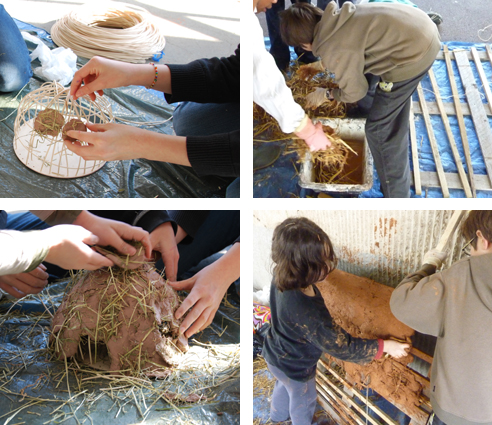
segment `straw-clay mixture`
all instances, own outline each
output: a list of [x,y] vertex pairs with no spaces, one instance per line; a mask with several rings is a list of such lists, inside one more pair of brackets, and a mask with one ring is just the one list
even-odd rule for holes
[[36,117],[34,124],[34,130],[42,136],[49,135],[54,137],[58,136],[59,133],[63,126],[65,122],[64,116],[59,112],[53,109],[48,108],[38,113]]
[[67,131],[74,130],[87,132],[87,128],[86,126],[81,120],[77,119],[72,119],[67,122],[63,128],[62,133],[62,138],[67,141],[74,142],[78,140],[74,138],[67,135]]
[[[393,289],[367,278],[363,278],[340,270],[334,270],[325,281],[317,285],[324,299],[326,305],[335,322],[354,337],[387,339],[391,336],[410,342],[410,337],[414,334],[414,330],[397,320],[391,312],[389,302]],[[374,361],[367,365],[362,365],[336,360],[342,366],[347,374],[347,378],[354,384],[360,388],[365,384],[415,416],[420,414],[416,409],[420,404],[419,397],[426,384],[425,380],[405,366],[413,360],[413,356],[409,355],[401,359],[397,360],[390,358]]]
[[177,365],[182,355],[188,348],[187,339],[178,333],[181,320],[174,319],[174,313],[180,304],[178,295],[144,257],[144,249],[140,246],[136,255],[132,257],[120,257],[102,250],[116,265],[110,268],[79,274],[73,287],[65,297],[53,320],[50,343],[59,359],[74,357],[96,368],[136,375],[141,372],[151,377],[165,377],[171,373],[171,368]]

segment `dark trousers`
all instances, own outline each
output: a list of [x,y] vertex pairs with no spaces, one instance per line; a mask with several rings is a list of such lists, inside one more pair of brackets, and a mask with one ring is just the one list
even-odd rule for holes
[[375,166],[380,180],[382,192],[385,197],[398,198],[405,198],[410,196],[410,174],[408,146],[409,142],[409,117],[411,105],[411,97],[420,82],[429,69],[426,70],[414,78],[393,84],[390,92],[383,91],[378,85],[366,123],[365,131],[367,140],[373,157]]
[[[215,134],[229,133],[240,129],[240,103],[224,103],[222,104],[208,103],[203,104],[191,102],[182,102],[176,108],[173,115],[173,124],[176,135],[185,137],[190,136],[209,136]],[[226,197],[231,198],[240,198],[240,181],[238,176],[227,188],[226,193]]]
[[[266,11],[266,19],[270,41],[271,43],[270,53],[274,58],[279,69],[284,71],[288,67],[290,60],[290,55],[289,46],[282,41],[280,33],[280,20],[279,13],[285,9],[285,0],[278,0],[278,2],[272,5],[272,7]],[[297,46],[295,50],[300,62],[307,63],[315,62],[318,59],[310,52],[308,52]],[[317,4],[323,11],[330,0],[318,0]],[[311,3],[311,0],[290,0],[294,3],[298,2],[303,3]]]
[[311,425],[315,411],[317,400],[316,384],[314,376],[311,380],[305,382],[295,381],[289,378],[279,369],[267,363],[268,368],[277,380],[272,394],[270,417],[273,422],[279,422],[291,419],[293,425]]

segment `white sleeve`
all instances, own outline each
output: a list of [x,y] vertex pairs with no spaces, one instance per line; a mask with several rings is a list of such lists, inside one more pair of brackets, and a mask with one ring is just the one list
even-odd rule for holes
[[287,133],[291,133],[298,127],[305,115],[305,113],[301,106],[294,101],[291,90],[287,87],[284,77],[278,68],[273,57],[265,48],[262,28],[257,18],[253,13],[253,19],[251,27],[253,31],[252,35],[253,41],[253,100],[269,114],[277,120],[283,132]]
[[22,232],[10,230],[0,230],[0,275],[15,274],[34,270],[46,257],[49,251],[49,247],[43,242],[43,238],[40,231],[36,231]]

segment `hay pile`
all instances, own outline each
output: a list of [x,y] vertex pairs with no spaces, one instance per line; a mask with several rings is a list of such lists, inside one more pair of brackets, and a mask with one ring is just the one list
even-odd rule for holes
[[[295,63],[289,70],[290,77],[286,82],[288,87],[292,90],[293,98],[306,112],[309,117],[321,119],[332,118],[342,118],[346,116],[346,104],[335,100],[327,101],[316,109],[306,109],[305,104],[306,95],[320,87],[328,90],[337,86],[328,75],[321,73],[312,74],[306,73],[304,68]],[[357,153],[335,133],[334,129],[328,126],[323,126],[325,134],[332,144],[331,148],[311,153],[310,157],[316,173],[315,180],[320,183],[345,183],[342,173],[344,167],[347,163],[348,156]],[[297,153],[297,163],[303,162],[309,149],[304,141],[296,137],[293,133],[289,134],[283,133],[279,126],[277,121],[258,105],[253,104],[253,141],[262,143],[269,142],[289,141],[284,154]]]
[[137,376],[143,373],[148,376],[164,378],[169,375],[172,367],[178,366],[182,353],[188,349],[187,339],[178,333],[181,320],[174,319],[174,313],[180,304],[179,296],[144,257],[144,247],[139,243],[136,256],[123,258],[102,249],[115,263],[115,267],[77,274],[74,285],[65,298],[53,319],[50,342],[57,358],[61,360],[72,357],[95,368]]

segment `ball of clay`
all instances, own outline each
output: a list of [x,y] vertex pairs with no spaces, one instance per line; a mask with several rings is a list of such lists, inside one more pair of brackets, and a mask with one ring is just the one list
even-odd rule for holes
[[[136,255],[120,263],[123,267],[115,266],[77,275],[75,284],[65,297],[60,307],[53,318],[50,342],[57,358],[62,359],[74,356],[78,360],[100,369],[135,375],[142,373],[154,377],[167,377],[178,363],[182,355],[188,348],[187,339],[178,332],[182,319],[176,320],[174,315],[181,302],[176,292],[153,267],[152,263],[143,260],[141,248]],[[128,268],[123,265],[138,263],[138,268]]]
[[38,133],[42,135],[49,135],[54,137],[58,136],[59,133],[65,122],[64,116],[59,112],[53,109],[48,108],[38,113],[34,123],[34,130]]
[[86,126],[81,120],[77,119],[72,119],[67,122],[63,128],[62,133],[62,138],[67,141],[74,142],[78,140],[74,138],[67,135],[67,131],[72,130],[83,131],[87,132],[87,128]]

